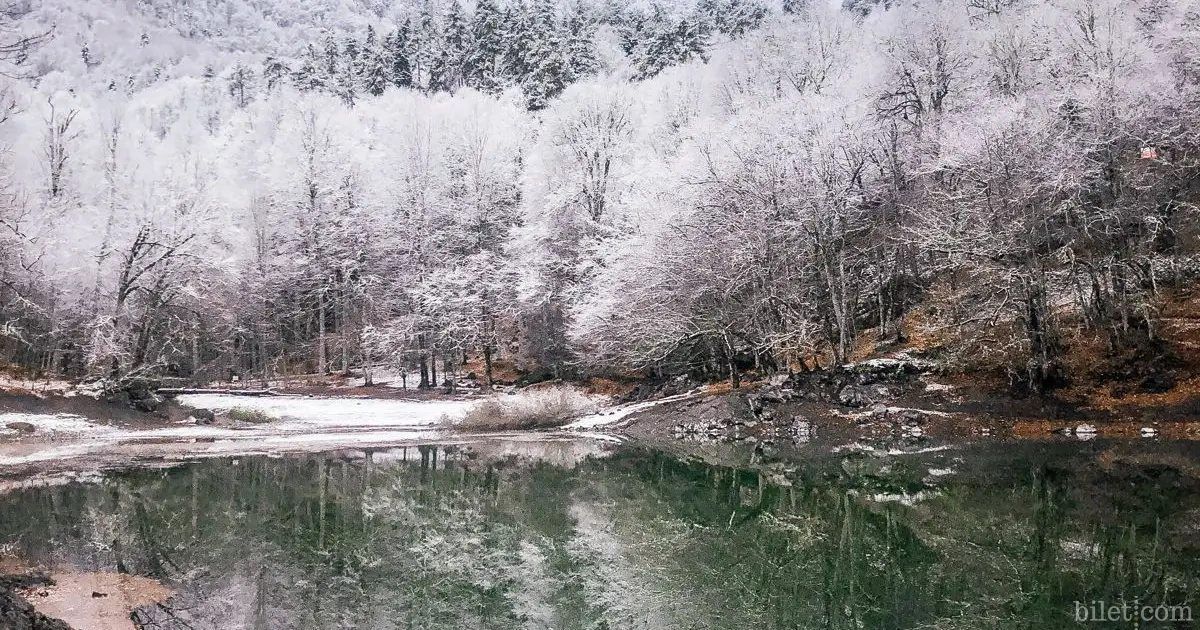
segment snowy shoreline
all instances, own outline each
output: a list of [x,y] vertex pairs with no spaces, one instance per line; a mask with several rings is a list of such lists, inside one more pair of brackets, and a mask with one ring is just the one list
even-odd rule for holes
[[259,454],[269,455],[347,449],[399,447],[434,442],[540,441],[583,440],[619,442],[621,438],[596,431],[654,403],[623,404],[577,420],[557,431],[474,433],[456,431],[454,425],[477,400],[446,400],[424,401],[363,398],[290,396],[254,398],[212,394],[182,395],[177,400],[184,407],[222,412],[236,409],[258,411],[277,420],[257,425],[216,426],[196,424],[191,418],[163,426],[143,428],[106,424],[75,413],[42,413],[0,412],[0,475],[58,468],[107,467],[157,460],[167,462],[208,457]]

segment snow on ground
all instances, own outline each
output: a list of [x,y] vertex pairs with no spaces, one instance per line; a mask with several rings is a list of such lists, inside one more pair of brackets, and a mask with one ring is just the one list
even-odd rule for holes
[[[422,444],[436,441],[494,443],[511,455],[539,456],[574,461],[604,452],[600,442],[620,442],[620,438],[586,432],[467,435],[456,434],[444,421],[459,418],[474,401],[421,401],[348,398],[250,397],[208,394],[181,397],[184,404],[216,410],[239,408],[255,409],[277,417],[279,421],[234,428],[183,423],[154,429],[139,429],[98,424],[78,415],[0,413],[0,467],[58,468],[70,461],[90,461],[98,465],[142,460],[168,461],[247,454],[275,454]],[[34,427],[33,433],[4,429],[11,422],[24,422]]]
[[618,405],[593,414],[581,417],[564,427],[568,429],[588,429],[607,426],[613,426],[633,414],[663,404],[699,396],[705,392],[708,388],[698,388],[687,393],[655,400]]
[[[148,444],[163,455],[176,452],[197,456],[217,456],[251,450],[264,453],[329,449],[429,440],[443,435],[433,428],[445,419],[459,417],[471,403],[464,401],[424,401],[283,397],[260,398],[205,394],[180,398],[184,404],[218,410],[245,408],[262,411],[282,420],[246,428],[231,428],[185,424],[153,429],[133,429],[94,423],[81,416],[62,414],[0,413],[0,437],[20,439],[0,442],[0,467],[73,459],[129,450],[142,454]],[[29,423],[34,429],[32,434],[6,428],[8,423]]]
[[878,493],[871,495],[870,500],[879,503],[892,502],[899,503],[906,506],[912,506],[921,501],[937,496],[939,493],[925,490],[921,490],[915,493]]
[[36,396],[43,397],[48,394],[62,394],[71,389],[71,384],[65,380],[53,379],[29,379],[16,377],[6,374],[0,373],[0,391],[8,391],[27,392]]
[[355,398],[325,398],[290,396],[266,397],[235,396],[218,394],[179,395],[178,400],[182,405],[219,411],[226,411],[237,408],[259,411],[286,421],[273,426],[278,430],[287,430],[302,425],[306,428],[319,427],[380,427],[429,426],[461,417],[473,403],[469,401],[421,401]]
[[16,413],[0,413],[0,436],[8,436],[21,434],[18,430],[7,428],[10,423],[26,423],[33,426],[35,434],[52,436],[71,435],[92,435],[111,432],[114,428],[94,423],[82,416],[67,414],[38,414]]

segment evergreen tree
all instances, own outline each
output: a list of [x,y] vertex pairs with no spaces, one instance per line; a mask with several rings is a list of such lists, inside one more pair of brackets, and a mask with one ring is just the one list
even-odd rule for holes
[[806,4],[806,0],[783,0],[782,9],[785,14],[798,14],[802,8],[803,9]]
[[338,82],[340,62],[340,54],[339,47],[331,34],[326,39],[324,46],[324,53],[320,67],[321,81],[324,86],[335,86]]
[[707,63],[708,57],[708,29],[702,20],[695,18],[685,18],[678,21],[673,40],[674,46],[674,56],[672,60],[672,64],[682,64],[697,58]]
[[429,89],[452,91],[463,84],[465,62],[469,55],[472,42],[470,29],[462,7],[458,0],[453,0],[445,15],[439,54],[436,58],[438,66],[435,71],[438,76],[438,87],[431,85]]
[[871,13],[876,7],[883,7],[884,10],[891,8],[892,0],[843,0],[842,6],[843,10],[854,14],[860,17],[865,17]]
[[238,108],[244,108],[252,99],[253,84],[255,76],[254,71],[243,64],[238,63],[229,75],[228,84],[228,90]]
[[289,69],[284,62],[273,56],[269,56],[264,62],[263,71],[263,78],[266,83],[266,87],[268,91],[273,90],[282,83],[284,78],[289,74]]
[[441,36],[430,6],[427,2],[421,13],[417,27],[411,37],[411,47],[412,53],[409,58],[412,70],[413,86],[430,89],[431,77],[434,65],[440,61],[441,53]]
[[538,0],[534,8],[531,24],[530,59],[533,63],[532,70],[522,83],[528,109],[535,110],[544,108],[550,100],[559,95],[571,81],[572,75],[571,66],[566,56],[568,39],[565,35],[558,20],[553,0]]
[[702,4],[715,4],[715,12],[709,12],[709,24],[718,31],[731,37],[739,37],[751,30],[758,28],[765,19],[768,12],[766,8],[755,0],[726,0],[722,2],[716,2],[712,0],[702,0]]
[[298,89],[305,92],[325,89],[326,84],[323,80],[322,63],[322,57],[313,45],[309,44],[307,48],[300,67],[292,75],[293,82]]
[[376,96],[382,95],[391,81],[391,73],[392,63],[389,57],[389,49],[384,42],[376,41],[373,32],[368,34],[368,43],[364,43],[365,49],[360,56],[358,80],[363,92]]
[[595,50],[593,25],[577,12],[568,19],[565,30],[567,34],[566,52],[572,81],[577,81],[594,74],[599,70],[599,62],[596,57]]
[[406,20],[404,24],[390,36],[390,41],[387,45],[388,54],[391,64],[389,76],[392,84],[401,88],[410,88],[413,84],[413,72],[409,61],[410,53],[410,22]]
[[669,66],[684,63],[694,58],[707,59],[707,31],[703,18],[683,18],[675,23],[665,21],[657,24],[653,24],[654,30],[634,52],[634,63],[637,70],[634,77],[640,80],[655,76]]
[[503,64],[506,75],[519,84],[523,84],[528,76],[534,72],[533,63],[534,31],[531,11],[525,0],[521,0],[515,7],[510,6],[505,13],[505,25],[506,41]]
[[352,37],[347,37],[343,46],[343,54],[348,66],[352,66],[358,61],[361,48],[357,40]]
[[662,7],[654,5],[652,14],[648,15],[641,11],[629,11],[618,26],[618,32],[621,49],[628,56],[634,56],[636,52],[646,41],[651,35],[654,26],[662,24],[666,20]]
[[503,58],[505,50],[505,17],[493,0],[479,0],[471,24],[471,33],[473,45],[464,67],[465,81],[467,85],[488,93],[497,93],[501,90]]
[[429,76],[426,88],[429,92],[449,91],[453,90],[454,84],[453,66],[454,62],[448,50],[443,48],[438,52],[438,56],[431,61],[430,66]]

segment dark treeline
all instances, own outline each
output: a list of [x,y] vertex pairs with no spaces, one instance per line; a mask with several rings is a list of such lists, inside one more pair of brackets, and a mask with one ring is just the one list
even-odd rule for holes
[[519,88],[529,109],[541,110],[570,84],[595,75],[601,68],[595,39],[597,28],[606,24],[619,34],[621,50],[629,59],[634,79],[652,78],[666,68],[695,59],[707,59],[713,34],[737,38],[762,25],[768,9],[752,0],[703,0],[690,12],[682,16],[654,4],[648,12],[615,4],[605,7],[578,5],[565,10],[554,0],[509,3],[481,0],[470,13],[456,0],[438,15],[427,5],[415,20],[409,19],[386,35],[369,26],[364,35],[327,36],[322,44],[310,44],[291,61],[278,57],[268,58],[257,71],[243,64],[232,68],[227,77],[231,93],[244,106],[249,92],[257,88],[270,90],[288,80],[301,91],[322,91],[336,95],[350,106],[363,96],[379,96],[391,86],[449,93],[465,87],[496,95],[510,88]]

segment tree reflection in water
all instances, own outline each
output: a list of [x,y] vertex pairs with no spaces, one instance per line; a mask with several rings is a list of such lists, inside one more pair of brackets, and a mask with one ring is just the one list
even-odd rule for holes
[[1071,627],[1074,601],[1132,601],[1191,605],[1200,589],[1200,487],[1187,445],[1159,445],[1160,452],[1101,453],[1098,445],[994,445],[979,449],[920,455],[826,454],[755,470],[715,465],[636,448],[571,464],[476,458],[453,447],[429,446],[376,452],[206,461],[164,470],[132,470],[111,474],[99,482],[26,489],[3,496],[0,543],[15,543],[28,562],[53,567],[128,572],[161,578],[179,593],[170,602],[136,612],[139,625],[160,628],[665,628],[932,628],[995,629]]

